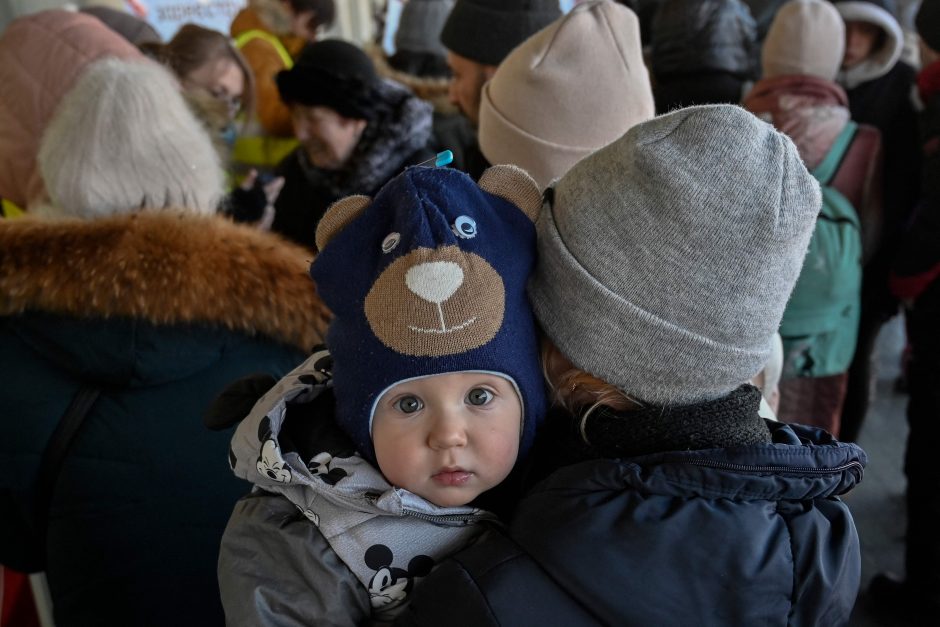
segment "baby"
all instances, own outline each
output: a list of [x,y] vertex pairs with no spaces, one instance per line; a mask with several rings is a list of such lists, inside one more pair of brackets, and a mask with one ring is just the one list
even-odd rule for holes
[[[331,351],[321,350],[268,391],[240,425],[233,439],[230,462],[236,474],[256,484],[255,492],[237,505],[223,539],[219,576],[229,624],[277,623],[276,608],[290,608],[290,615],[303,624],[357,624],[367,619],[390,621],[403,606],[416,578],[427,575],[436,562],[472,542],[495,516],[479,507],[478,497],[502,483],[531,446],[546,405],[536,330],[525,289],[535,256],[534,219],[542,205],[538,186],[520,168],[498,165],[486,171],[478,184],[456,170],[415,167],[390,181],[373,199],[355,195],[333,205],[319,224],[316,237],[320,253],[310,269],[320,295],[335,316],[327,338]],[[286,502],[304,517],[270,516]],[[254,507],[260,497],[268,500],[266,508]]]

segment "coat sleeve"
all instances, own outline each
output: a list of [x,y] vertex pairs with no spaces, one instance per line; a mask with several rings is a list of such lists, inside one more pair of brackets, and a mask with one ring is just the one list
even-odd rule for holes
[[220,590],[228,627],[248,627],[353,626],[369,623],[371,610],[368,593],[356,577],[333,551],[318,529],[285,498],[265,492],[256,492],[238,501],[222,538],[218,570]]

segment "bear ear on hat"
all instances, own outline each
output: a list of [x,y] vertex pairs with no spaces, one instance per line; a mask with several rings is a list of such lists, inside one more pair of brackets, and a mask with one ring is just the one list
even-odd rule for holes
[[479,187],[487,192],[500,197],[516,205],[535,223],[542,205],[542,194],[537,183],[526,171],[514,165],[496,165],[485,170],[478,182]]
[[330,206],[318,224],[315,237],[315,241],[318,249],[322,251],[330,241],[353,220],[361,214],[373,202],[370,197],[363,195],[352,195],[338,201]]

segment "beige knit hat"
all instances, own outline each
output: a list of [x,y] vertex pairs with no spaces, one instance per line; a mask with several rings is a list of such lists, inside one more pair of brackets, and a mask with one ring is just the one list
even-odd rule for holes
[[224,174],[210,139],[183,99],[177,81],[165,68],[149,60],[129,61],[106,59],[91,64],[61,101],[42,138],[38,158],[40,171],[53,204],[36,209],[43,215],[91,218],[130,213],[145,209],[177,208],[200,214],[214,214],[224,191]]
[[780,8],[772,23],[763,45],[762,60],[764,78],[786,75],[808,75],[834,81],[839,70],[844,53],[845,37],[845,25],[838,11],[831,3],[820,0],[792,0]]
[[483,90],[480,114],[479,143],[484,156],[493,164],[515,164],[528,171],[543,189],[584,157],[614,141],[636,124],[654,116],[654,105],[648,73],[643,62],[638,18],[631,10],[608,0],[596,0],[577,5],[574,9],[525,41],[506,58]]

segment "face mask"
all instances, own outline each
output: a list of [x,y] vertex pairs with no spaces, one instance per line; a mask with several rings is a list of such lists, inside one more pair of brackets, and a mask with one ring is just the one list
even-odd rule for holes
[[238,135],[236,127],[234,123],[230,123],[220,132],[220,137],[227,147],[231,148],[233,147]]

